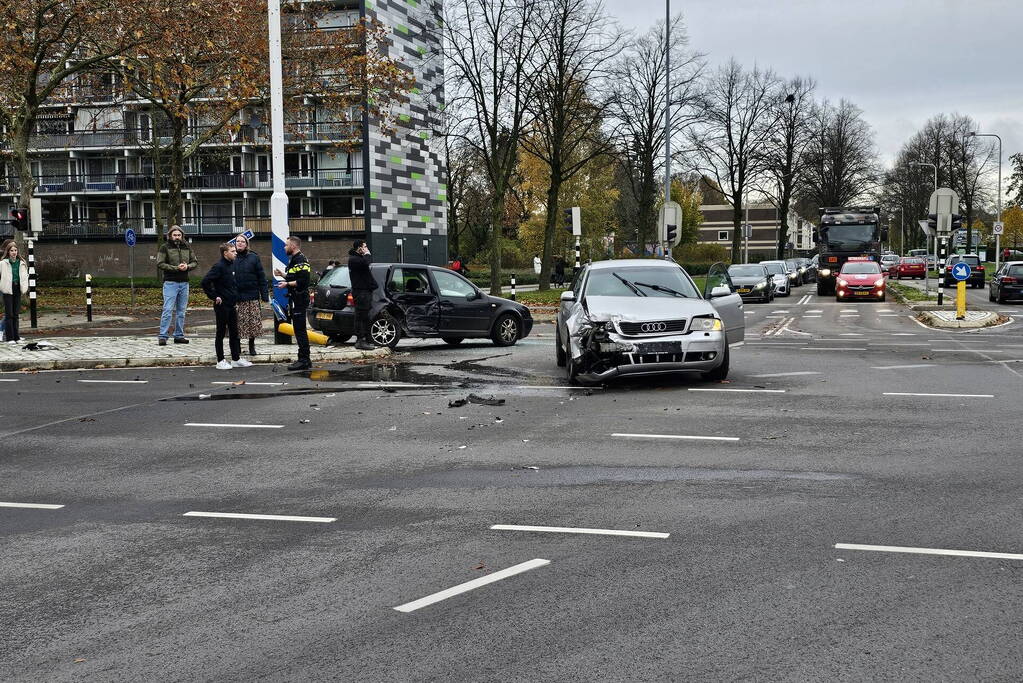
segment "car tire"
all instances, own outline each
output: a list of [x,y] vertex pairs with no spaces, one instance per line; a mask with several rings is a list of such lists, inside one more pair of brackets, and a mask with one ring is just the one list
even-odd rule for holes
[[558,367],[566,367],[567,359],[567,354],[563,346],[561,336],[560,327],[556,325],[556,363]]
[[703,374],[703,379],[710,381],[722,381],[726,379],[729,372],[730,358],[730,352],[726,342],[723,361],[717,368]]
[[334,345],[339,345],[347,343],[351,339],[352,335],[345,335],[333,335],[328,338],[329,344]]
[[442,337],[442,341],[449,345],[454,346],[461,344],[464,339],[463,337]]
[[492,342],[497,346],[501,347],[512,346],[518,341],[521,333],[519,322],[513,314],[509,313],[505,313],[496,320],[492,329],[491,338]]
[[1001,304],[1007,302],[1007,298],[1000,292],[997,297],[996,299],[997,303]]
[[995,302],[994,289],[989,287],[989,291],[988,298],[990,302]]
[[371,321],[369,336],[372,342],[378,346],[385,346],[392,349],[396,347],[401,338],[401,328],[396,319],[387,312],[383,312]]

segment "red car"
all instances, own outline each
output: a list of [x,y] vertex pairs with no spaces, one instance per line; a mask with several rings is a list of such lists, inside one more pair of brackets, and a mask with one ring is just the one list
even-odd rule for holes
[[925,279],[926,267],[924,259],[917,257],[902,257],[896,262],[892,264],[889,268],[888,274],[898,279],[907,278],[916,278]]
[[879,301],[885,301],[885,283],[886,277],[877,262],[871,261],[850,260],[843,265],[836,279],[836,301],[873,298]]

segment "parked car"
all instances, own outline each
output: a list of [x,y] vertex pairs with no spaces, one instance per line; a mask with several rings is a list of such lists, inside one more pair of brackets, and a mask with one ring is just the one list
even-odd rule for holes
[[771,274],[775,284],[775,292],[777,296],[790,296],[793,284],[787,266],[784,261],[762,261],[760,265],[765,266]]
[[926,275],[926,266],[923,257],[902,257],[888,267],[888,275],[897,279],[909,278],[913,279],[917,278],[924,279]]
[[942,287],[949,287],[953,286],[958,282],[952,276],[951,267],[958,262],[965,262],[971,267],[971,273],[967,281],[967,287],[980,288],[984,287],[986,282],[984,266],[977,255],[969,254],[964,255],[953,255],[948,257],[938,268],[938,277]]
[[766,267],[760,264],[736,264],[728,267],[728,273],[735,288],[735,292],[739,294],[743,301],[752,300],[757,300],[767,303],[773,301],[775,294],[774,280]]
[[[395,347],[402,337],[439,338],[453,346],[468,338],[488,338],[497,346],[509,346],[529,335],[534,321],[527,307],[510,300],[485,294],[462,276],[446,268],[428,265],[379,263],[371,265],[371,272],[377,284],[370,313],[370,338],[379,346]],[[348,266],[344,265],[330,269],[317,284],[308,311],[308,322],[312,328],[325,334],[337,343],[346,342],[354,333],[354,303]]]
[[836,301],[865,298],[874,298],[881,302],[885,301],[886,286],[886,277],[877,261],[851,259],[843,264],[836,279]]
[[734,293],[726,267],[720,263],[711,267],[702,293],[687,272],[676,263],[652,259],[625,259],[595,262],[584,266],[576,278],[572,289],[562,293],[556,320],[556,363],[566,369],[570,381],[591,384],[624,375],[687,372],[700,372],[706,379],[721,380],[727,377],[730,364],[729,345],[743,342],[745,327],[742,299]]
[[1002,264],[998,271],[993,275],[989,285],[989,300],[1003,303],[1010,299],[1018,299],[1023,298],[1023,261],[1010,261]]

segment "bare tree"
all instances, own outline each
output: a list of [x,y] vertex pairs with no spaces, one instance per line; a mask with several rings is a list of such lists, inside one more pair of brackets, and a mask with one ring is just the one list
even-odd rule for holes
[[798,191],[806,201],[819,207],[847,206],[859,200],[863,200],[878,189],[879,171],[877,153],[872,130],[862,116],[862,112],[855,104],[843,99],[836,107],[825,101],[818,106],[814,116],[814,131],[802,157],[802,169]]
[[742,242],[741,226],[745,195],[770,166],[770,158],[766,151],[779,119],[779,102],[781,97],[778,78],[772,72],[755,68],[749,72],[732,59],[708,79],[703,96],[704,125],[692,134],[691,139],[697,151],[699,168],[714,180],[733,210],[732,262],[739,262]]
[[949,118],[948,133],[943,150],[949,174],[950,185],[959,195],[966,226],[966,247],[969,252],[973,243],[973,221],[978,205],[987,197],[991,172],[996,169],[997,161],[995,146],[985,139],[968,136],[979,128],[977,124],[970,116],[954,114]]
[[610,62],[621,47],[621,34],[610,23],[599,0],[547,0],[545,11],[550,18],[545,35],[535,56],[538,87],[528,105],[533,124],[522,140],[523,148],[543,162],[549,170],[550,180],[546,195],[546,208],[539,289],[549,289],[554,238],[558,220],[561,187],[595,159],[610,154],[613,148],[611,141],[601,130],[611,98],[601,90]]
[[491,294],[501,294],[501,242],[506,200],[517,161],[517,155],[522,133],[529,123],[527,107],[537,88],[537,80],[532,68],[532,56],[538,48],[546,18],[542,16],[540,0],[454,0],[447,5],[448,15],[444,22],[444,36],[447,51],[449,90],[453,95],[449,104],[457,113],[451,134],[460,137],[475,150],[490,184],[490,266]]
[[[660,23],[645,34],[634,40],[626,48],[611,71],[612,95],[609,112],[615,124],[619,158],[624,167],[619,176],[624,182],[627,197],[625,201],[636,209],[627,216],[635,229],[640,253],[646,244],[656,239],[656,224],[661,185],[659,175],[663,169],[664,127],[666,73],[664,24]],[[685,26],[680,15],[671,20],[671,115],[673,136],[682,136],[699,117],[697,108],[699,79],[704,67],[703,55],[689,49]]]

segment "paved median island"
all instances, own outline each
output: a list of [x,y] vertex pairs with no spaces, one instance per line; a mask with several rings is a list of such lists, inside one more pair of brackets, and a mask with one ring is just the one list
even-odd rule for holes
[[[211,339],[193,338],[190,344],[169,344],[160,347],[152,336],[140,337],[76,337],[32,338],[16,345],[0,344],[0,371],[71,369],[165,366],[212,365],[217,362]],[[349,346],[310,349],[313,362],[338,362],[367,357],[380,357],[389,355],[389,349],[383,348],[365,352],[356,350]],[[292,360],[297,357],[297,347],[292,345],[273,345],[263,344],[256,347],[261,351],[254,356],[242,356],[256,363],[282,362]]]
[[993,311],[967,311],[963,320],[958,320],[955,310],[936,309],[937,307],[916,307],[912,309],[918,311],[917,319],[930,326],[937,328],[966,329],[988,327],[1008,322],[1009,318]]

